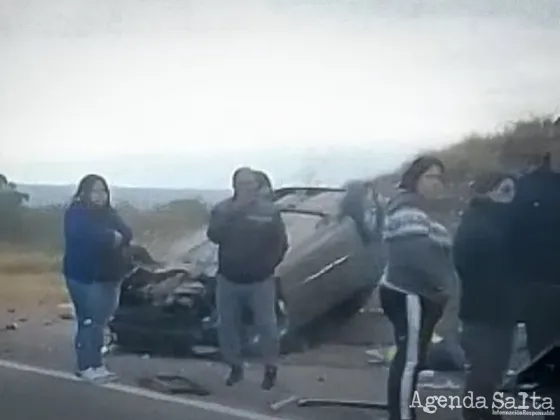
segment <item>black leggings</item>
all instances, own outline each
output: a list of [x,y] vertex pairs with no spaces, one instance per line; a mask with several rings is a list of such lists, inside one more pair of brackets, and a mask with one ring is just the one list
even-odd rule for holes
[[389,420],[412,420],[416,418],[414,410],[411,406],[414,393],[416,389],[420,368],[425,362],[427,351],[436,325],[443,313],[443,306],[430,301],[425,298],[415,294],[408,294],[391,289],[385,286],[380,286],[380,293],[381,304],[384,312],[391,322],[393,326],[395,341],[397,350],[390,367],[389,377],[387,387],[387,394],[389,409]]

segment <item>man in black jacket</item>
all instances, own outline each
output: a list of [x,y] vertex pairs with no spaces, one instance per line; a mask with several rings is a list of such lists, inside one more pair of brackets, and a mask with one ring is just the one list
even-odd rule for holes
[[560,270],[560,174],[551,169],[554,165],[551,155],[547,153],[540,167],[524,175],[518,180],[516,196],[513,203],[513,229],[511,243],[513,247],[512,263],[518,276],[518,287],[521,310],[520,319],[526,322],[527,342],[530,355],[534,358],[556,340],[560,339]]
[[[508,251],[510,230],[508,217],[509,207],[515,191],[515,183],[513,178],[505,174],[489,173],[477,178],[473,185],[474,197],[463,215],[455,237],[453,250],[455,266],[461,281],[460,307],[459,316],[463,324],[461,338],[463,349],[469,365],[465,383],[465,394],[473,393],[475,398],[480,396],[491,402],[493,394],[499,386],[508,367],[516,325],[515,304],[512,292],[512,265]],[[463,413],[463,420],[495,419],[500,418],[488,410],[477,408],[464,408]]]
[[243,379],[243,361],[241,355],[241,318],[245,307],[249,308],[253,315],[254,322],[260,336],[260,341],[265,367],[262,389],[271,389],[276,381],[279,344],[276,310],[277,289],[274,274],[276,267],[282,260],[287,249],[287,240],[285,228],[279,211],[271,200],[260,198],[254,171],[249,168],[241,168],[234,173],[233,180],[234,196],[216,205],[212,211],[207,232],[208,238],[219,246],[218,255],[218,282],[216,294],[216,301],[219,318],[219,340],[223,359],[230,365],[231,370],[226,382],[229,387]]

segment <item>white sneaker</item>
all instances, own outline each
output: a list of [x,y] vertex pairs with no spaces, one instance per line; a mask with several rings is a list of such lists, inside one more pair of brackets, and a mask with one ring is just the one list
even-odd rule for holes
[[85,380],[90,382],[97,383],[102,379],[102,375],[97,370],[92,368],[88,368],[88,369],[78,372],[77,376]]
[[96,373],[102,381],[107,382],[111,382],[116,380],[117,379],[117,375],[109,370],[104,366],[99,367],[94,369]]

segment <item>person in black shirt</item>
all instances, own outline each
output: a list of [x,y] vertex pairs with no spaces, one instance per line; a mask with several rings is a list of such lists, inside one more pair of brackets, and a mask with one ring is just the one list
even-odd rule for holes
[[243,379],[243,361],[241,355],[241,347],[242,315],[246,306],[251,311],[256,328],[259,333],[265,372],[262,384],[262,389],[270,389],[275,385],[277,373],[277,359],[279,352],[279,342],[276,312],[277,292],[276,282],[274,275],[277,265],[281,262],[288,247],[286,232],[280,213],[272,201],[259,195],[259,187],[254,171],[249,168],[241,168],[234,173],[233,180],[234,193],[233,197],[219,203],[212,210],[207,235],[210,240],[218,245],[218,277],[216,300],[219,319],[219,339],[222,356],[231,368],[226,384],[231,386]]
[[554,164],[552,155],[547,153],[539,167],[524,175],[518,180],[516,196],[512,204],[512,213],[513,221],[511,243],[513,247],[511,261],[514,266],[518,284],[519,300],[522,305],[520,318],[526,325],[528,351],[533,359],[560,338],[560,269],[560,173],[553,171]]
[[462,323],[462,344],[469,367],[467,373],[465,387],[465,394],[473,393],[475,397],[484,396],[491,410],[486,410],[473,408],[463,409],[463,420],[472,420],[500,418],[492,415],[491,408],[492,395],[500,384],[509,363],[516,326],[515,302],[513,297],[512,268],[509,250],[509,207],[515,193],[515,181],[513,177],[500,173],[489,173],[478,177],[472,186],[475,194],[464,214],[455,236],[453,248],[454,261],[461,283],[460,305],[459,316]]

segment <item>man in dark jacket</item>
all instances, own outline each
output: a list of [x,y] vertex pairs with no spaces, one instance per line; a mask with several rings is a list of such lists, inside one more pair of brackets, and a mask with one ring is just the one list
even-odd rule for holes
[[260,336],[260,343],[265,366],[265,372],[262,384],[262,389],[271,389],[276,381],[279,344],[276,310],[276,286],[274,274],[276,268],[283,258],[287,248],[287,240],[285,228],[279,211],[272,201],[259,197],[258,185],[254,172],[249,168],[241,168],[234,173],[233,180],[234,196],[220,203],[212,210],[207,233],[208,238],[219,246],[218,255],[218,282],[216,294],[216,301],[219,318],[219,339],[223,359],[230,365],[231,370],[226,382],[229,387],[243,379],[243,361],[241,355],[241,319],[244,308],[248,307],[252,313],[256,329]]
[[[512,292],[512,266],[508,249],[510,231],[508,217],[509,207],[515,191],[515,180],[508,175],[497,173],[488,173],[478,178],[473,185],[475,196],[471,201],[463,216],[455,237],[453,251],[455,264],[461,283],[461,292],[459,316],[463,324],[462,333],[462,344],[469,366],[466,379],[465,394],[473,393],[475,398],[481,396],[491,402],[493,394],[500,384],[507,369],[511,353],[516,324],[515,305]],[[464,420],[472,420],[496,418],[491,411],[477,408],[467,408],[463,413]]]
[[552,170],[551,157],[548,153],[540,167],[524,175],[518,180],[516,196],[513,203],[512,212],[513,222],[511,243],[513,247],[512,261],[518,281],[518,288],[521,313],[520,320],[526,321],[527,344],[532,359],[560,338],[560,269],[560,174]]

